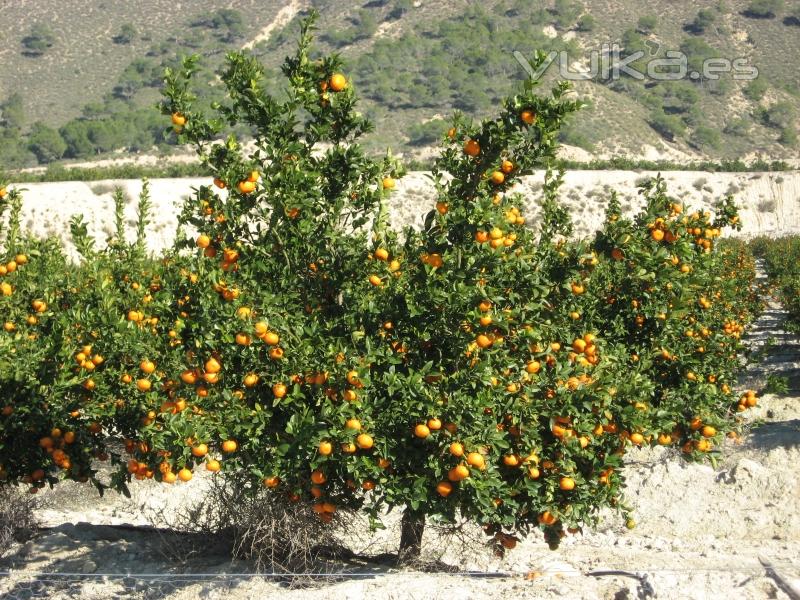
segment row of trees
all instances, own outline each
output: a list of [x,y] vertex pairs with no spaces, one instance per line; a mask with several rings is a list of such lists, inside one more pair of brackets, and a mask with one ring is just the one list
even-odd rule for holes
[[[0,278],[0,308],[6,319],[0,335],[0,479],[36,490],[67,478],[125,491],[130,480],[188,481],[199,468],[219,474],[228,488],[291,514],[310,514],[316,524],[347,523],[347,515],[361,511],[377,524],[388,509],[403,511],[400,559],[418,558],[426,522],[478,523],[497,552],[513,548],[519,538],[537,529],[554,548],[564,536],[596,523],[603,508],[625,513],[623,465],[627,448],[660,444],[694,460],[713,454],[740,427],[736,415],[756,403],[755,394],[734,392],[742,332],[761,306],[752,293],[753,261],[742,247],[718,243],[723,228],[740,226],[732,199],[721,201],[715,213],[687,211],[657,179],[641,186],[645,207],[634,219],[625,218],[613,194],[602,230],[588,240],[571,239],[572,219],[557,200],[563,174],[548,171],[535,225],[513,184],[536,167],[553,165],[559,128],[580,107],[562,83],[538,95],[539,80],[528,80],[483,122],[456,115],[444,136],[441,156],[430,166],[438,197],[418,228],[391,226],[387,205],[402,169],[392,157],[371,158],[357,142],[373,126],[357,111],[357,98],[337,56],[319,57],[311,50],[313,18],[303,21],[298,51],[283,64],[287,95],[275,96],[264,69],[252,56],[231,52],[221,75],[227,101],[205,110],[194,92],[197,61],[191,58],[167,74],[162,110],[183,142],[192,144],[215,178],[186,201],[175,246],[157,261],[145,256],[149,198],[141,196],[135,241],[124,242],[123,195],[117,194],[116,232],[106,250],[95,247],[80,219],[72,222],[73,240],[84,261],[71,267],[54,242],[25,239],[19,226],[20,193],[1,184],[10,215]],[[236,136],[221,137],[226,124],[245,122],[255,130],[256,148],[246,152]],[[95,460],[113,462],[111,480],[99,476]],[[282,552],[287,540],[278,536],[266,540]]]

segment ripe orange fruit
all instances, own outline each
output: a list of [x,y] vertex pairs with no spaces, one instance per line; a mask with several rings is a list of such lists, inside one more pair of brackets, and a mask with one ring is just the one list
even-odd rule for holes
[[549,526],[554,524],[559,520],[549,511],[545,511],[540,514],[538,519],[540,523]]
[[147,379],[137,379],[136,384],[137,389],[142,392],[146,392],[150,390],[152,386],[151,381]]
[[211,472],[219,472],[221,469],[221,465],[218,460],[212,459],[213,460],[209,460],[206,464],[206,469]]
[[493,171],[490,177],[491,181],[494,185],[501,185],[505,180],[505,176],[502,171]]
[[520,113],[520,117],[523,122],[528,125],[532,125],[536,121],[536,117],[535,113],[531,110],[524,110]]
[[316,484],[320,485],[324,484],[327,480],[327,478],[323,472],[319,470],[314,470],[311,475],[311,481]]
[[176,112],[171,114],[171,120],[174,126],[180,127],[184,126],[186,122],[186,117],[182,113]]
[[197,457],[201,457],[205,456],[208,452],[208,448],[206,444],[202,443],[196,445],[192,447],[191,452],[193,456]]
[[428,426],[424,423],[420,423],[415,426],[414,431],[414,435],[419,438],[427,438],[430,434],[430,430]]
[[485,467],[485,461],[484,456],[477,452],[472,452],[467,455],[467,463],[470,465],[482,471]]
[[390,190],[394,188],[395,186],[395,181],[392,177],[388,176],[382,180],[382,185],[384,190]]
[[219,361],[216,358],[212,357],[205,362],[205,371],[208,373],[219,373],[222,367]]
[[285,385],[281,383],[277,383],[272,386],[272,390],[273,394],[276,398],[282,398],[286,395],[287,389]]
[[463,456],[465,451],[463,445],[459,442],[454,442],[450,444],[449,449],[450,453],[454,456],[459,457]]
[[225,453],[232,453],[236,451],[238,447],[237,441],[233,440],[225,440],[222,444],[222,451]]
[[663,240],[664,238],[664,231],[659,229],[653,229],[651,232],[651,238],[655,241],[659,242]]
[[265,486],[272,489],[277,487],[280,483],[280,478],[276,476],[271,476],[264,479],[263,482]]
[[373,448],[374,442],[373,438],[369,435],[365,433],[362,433],[356,437],[356,443],[360,449],[368,449]]
[[185,467],[179,471],[177,475],[180,480],[184,482],[187,482],[191,480],[193,476],[193,474],[191,470]]
[[442,429],[442,423],[440,419],[435,417],[427,420],[427,427],[432,431],[436,431]]
[[378,260],[385,261],[388,259],[389,255],[388,251],[384,248],[379,248],[375,250],[374,255]]
[[146,359],[140,362],[140,370],[146,374],[152,374],[155,370],[155,364],[151,361]]
[[463,149],[464,153],[471,157],[475,157],[479,155],[481,149],[479,143],[472,139],[470,139],[465,142]]
[[448,479],[455,482],[460,481],[469,477],[470,475],[469,469],[463,464],[459,464],[449,470],[448,475]]
[[508,454],[503,457],[503,461],[504,465],[510,467],[514,467],[519,466],[520,462],[520,456],[513,454]]
[[711,443],[705,439],[695,440],[695,446],[698,451],[703,452],[708,452],[711,448]]
[[453,488],[452,484],[448,481],[442,481],[437,484],[436,489],[437,493],[441,496],[446,497],[452,492]]
[[716,429],[712,426],[708,425],[706,425],[702,427],[701,433],[704,437],[709,438],[714,437],[717,433]]
[[644,437],[641,433],[637,432],[630,434],[630,440],[633,444],[637,445],[641,445],[644,441]]
[[331,90],[335,92],[339,92],[345,89],[347,85],[347,80],[343,74],[339,73],[335,73],[330,77],[329,84]]
[[382,281],[380,277],[374,274],[371,274],[368,279],[370,283],[371,284],[376,287],[378,287],[382,285]]
[[239,182],[237,187],[240,193],[245,194],[249,194],[255,191],[256,187],[256,183],[248,180],[244,180]]
[[559,488],[564,491],[572,491],[575,487],[575,480],[570,477],[564,477],[560,478],[559,484]]
[[329,456],[332,452],[333,448],[332,444],[328,441],[323,441],[319,443],[318,450],[320,455],[325,456]]
[[483,334],[477,336],[476,340],[476,344],[477,344],[479,348],[485,349],[490,347],[493,343],[491,339],[487,336]]
[[529,361],[526,365],[526,372],[533,374],[537,373],[541,370],[541,365],[539,361]]
[[503,160],[501,166],[501,171],[506,174],[508,174],[512,172],[514,168],[514,165],[511,161],[507,160]]
[[276,346],[280,342],[280,338],[278,334],[273,332],[264,333],[262,338],[265,343],[272,346]]
[[204,234],[200,234],[196,240],[196,246],[202,249],[205,249],[209,247],[211,243],[211,240],[209,236]]

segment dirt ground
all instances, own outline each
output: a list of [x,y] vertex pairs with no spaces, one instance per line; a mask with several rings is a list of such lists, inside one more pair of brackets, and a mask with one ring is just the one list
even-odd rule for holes
[[[552,552],[536,533],[500,560],[480,545],[462,545],[427,533],[423,552],[459,569],[458,573],[425,573],[380,566],[332,563],[311,583],[300,586],[275,577],[256,575],[247,562],[231,560],[224,548],[216,548],[205,539],[200,553],[192,540],[165,533],[163,516],[186,510],[203,493],[208,477],[172,488],[146,481],[133,487],[131,500],[113,493],[100,500],[91,488],[66,484],[43,495],[37,514],[43,526],[32,540],[15,546],[0,564],[0,598],[104,599],[109,598],[212,599],[280,598],[309,600],[335,598],[425,599],[430,598],[552,598],[621,599],[648,598],[713,599],[729,597],[743,599],[790,598],[800,590],[800,337],[784,332],[784,311],[773,301],[750,333],[751,350],[766,350],[764,360],[749,367],[740,387],[759,389],[771,373],[789,377],[789,394],[781,396],[766,395],[748,416],[750,431],[739,443],[727,442],[717,466],[685,463],[671,450],[660,448],[634,451],[628,456],[626,500],[633,507],[637,526],[627,531],[620,517],[610,513],[598,530],[566,538],[559,549]],[[397,520],[390,515],[388,529],[371,536],[342,532],[356,552],[394,551],[398,538]]]

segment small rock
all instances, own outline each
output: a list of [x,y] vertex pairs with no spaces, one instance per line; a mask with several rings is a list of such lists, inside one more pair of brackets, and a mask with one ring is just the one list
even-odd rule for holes
[[742,482],[751,479],[762,479],[767,476],[769,476],[769,471],[763,466],[761,464],[749,459],[743,458],[738,463],[730,472],[730,480],[736,482]]
[[82,573],[93,573],[97,571],[98,566],[94,561],[90,560],[85,560],[81,565],[80,569]]
[[34,541],[30,540],[25,542],[20,549],[18,554],[22,557],[27,557],[31,555],[34,549]]

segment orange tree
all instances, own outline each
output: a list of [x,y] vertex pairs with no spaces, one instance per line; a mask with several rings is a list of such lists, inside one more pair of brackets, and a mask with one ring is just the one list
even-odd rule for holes
[[710,212],[683,214],[683,205],[667,195],[664,183],[659,177],[641,186],[647,206],[633,221],[620,217],[617,201],[612,201],[605,226],[593,242],[594,256],[605,257],[591,275],[591,283],[596,300],[588,318],[603,330],[607,343],[617,345],[628,375],[618,389],[631,400],[618,406],[628,431],[640,433],[635,442],[641,444],[641,434],[665,445],[679,442],[686,455],[708,452],[732,426],[730,410],[734,407],[733,389],[740,364],[741,333],[762,307],[755,296],[753,257],[739,245],[716,246],[725,226],[739,228],[737,211],[729,197],[721,202],[713,219]]
[[800,265],[800,238],[792,236],[778,239],[773,239],[761,237],[754,240],[751,244],[754,252],[762,259],[770,281],[777,289],[782,303],[787,309],[790,315],[789,326],[797,329],[800,324]]
[[[298,52],[282,67],[289,84],[283,96],[270,92],[260,63],[240,53],[228,54],[222,80],[227,90],[227,103],[213,106],[216,116],[207,120],[196,106],[189,87],[196,63],[188,58],[180,71],[167,73],[163,108],[181,139],[195,144],[205,164],[214,172],[214,185],[199,188],[181,215],[182,228],[166,279],[173,293],[154,305],[163,326],[172,328],[174,344],[149,357],[158,370],[149,376],[150,390],[129,389],[130,398],[145,397],[152,408],[167,402],[166,411],[154,411],[133,447],[132,470],[147,469],[162,481],[189,480],[196,465],[249,479],[297,499],[311,490],[312,465],[317,456],[320,438],[344,435],[347,405],[341,401],[356,358],[350,350],[360,333],[351,325],[355,316],[353,287],[369,278],[364,256],[371,229],[386,218],[378,209],[392,186],[395,167],[389,158],[378,161],[368,158],[353,141],[369,129],[370,124],[354,111],[355,97],[336,57],[314,60],[309,55],[311,19],[304,22]],[[254,149],[248,153],[232,135],[222,142],[214,139],[226,123],[251,125],[255,138]],[[323,518],[332,519],[333,503],[327,502],[317,508]]]
[[[758,309],[749,303],[753,263],[743,256],[711,252],[722,227],[739,220],[729,199],[720,206],[716,219],[697,213],[678,220],[679,208],[659,179],[643,187],[647,208],[632,221],[621,218],[613,202],[605,228],[592,243],[564,241],[571,232],[570,218],[554,199],[561,179],[548,173],[538,238],[525,227],[521,199],[506,187],[540,161],[552,156],[553,137],[563,116],[576,106],[561,99],[564,87],[557,87],[549,100],[532,95],[530,85],[524,94],[506,100],[500,117],[474,125],[456,118],[446,149],[432,170],[439,197],[421,232],[406,231],[404,247],[374,263],[376,272],[386,274],[385,261],[402,257],[409,265],[397,283],[365,290],[364,314],[374,314],[366,328],[383,341],[389,355],[371,354],[369,406],[355,409],[381,436],[378,446],[391,468],[370,474],[378,487],[373,503],[405,506],[402,549],[417,554],[426,515],[452,520],[465,517],[481,523],[502,549],[515,546],[516,535],[541,526],[551,546],[566,532],[594,522],[601,507],[620,506],[621,467],[626,446],[680,444],[687,456],[707,454],[735,424],[734,412],[744,405],[733,397],[739,335]],[[350,472],[329,457],[324,465],[342,478]]]
[[[212,107],[219,117],[207,120],[196,107],[189,87],[195,63],[186,61],[182,72],[169,72],[163,109],[182,139],[195,143],[205,163],[215,172],[215,188],[201,187],[181,218],[196,234],[177,243],[180,250],[195,246],[194,253],[174,257],[186,276],[172,306],[163,306],[163,322],[176,320],[179,346],[156,361],[167,371],[172,395],[190,398],[192,412],[157,416],[135,449],[136,459],[164,476],[177,470],[187,480],[197,462],[236,478],[242,473],[297,501],[311,499],[324,521],[339,507],[367,508],[374,517],[388,505],[405,508],[401,551],[418,554],[423,514],[476,517],[491,527],[523,528],[540,521],[553,525],[557,519],[544,509],[561,483],[535,476],[539,430],[512,447],[508,441],[534,413],[511,414],[519,389],[540,369],[530,355],[545,340],[557,340],[555,324],[544,332],[529,325],[540,312],[559,266],[540,276],[536,271],[557,252],[549,245],[535,246],[518,208],[498,195],[512,180],[553,155],[559,124],[578,104],[562,98],[567,86],[558,86],[549,99],[534,95],[535,82],[506,104],[501,118],[476,125],[459,120],[450,137],[466,139],[446,152],[435,174],[442,197],[421,235],[407,230],[401,238],[387,226],[386,197],[394,186],[392,161],[370,161],[353,141],[370,126],[354,111],[355,98],[336,57],[313,60],[309,56],[311,20],[304,22],[299,51],[283,67],[290,85],[282,101],[267,92],[261,66],[239,53],[229,54],[223,79],[229,103]],[[235,138],[213,142],[222,125],[244,122],[255,129],[255,149],[248,156]],[[529,354],[521,367],[497,369],[516,350]],[[504,352],[500,332],[514,328]],[[469,485],[470,468],[486,475]],[[589,382],[587,373],[575,370],[575,381]],[[453,483],[465,480],[461,490],[451,495]],[[558,228],[557,210],[552,206],[554,233]],[[490,318],[494,302],[505,308]],[[463,454],[463,464],[446,465]],[[445,184],[444,170],[455,176]]]
[[[740,329],[751,315],[735,304],[748,290],[747,280],[720,283],[726,259],[711,252],[720,227],[736,219],[732,205],[724,205],[715,224],[696,214],[669,228],[677,215],[660,184],[650,188],[646,211],[632,222],[613,211],[595,242],[567,242],[571,221],[555,200],[561,176],[548,175],[538,237],[526,226],[522,199],[511,187],[517,178],[553,158],[560,122],[579,105],[563,97],[567,86],[557,85],[550,97],[535,95],[536,81],[504,102],[499,117],[476,123],[457,117],[432,173],[438,197],[421,230],[394,231],[387,224],[385,201],[394,185],[392,161],[370,161],[353,141],[370,126],[354,112],[355,98],[336,58],[310,58],[310,21],[305,22],[298,53],[283,66],[290,85],[283,100],[268,92],[260,65],[241,54],[229,54],[222,80],[228,90],[228,104],[214,106],[218,116],[208,120],[196,107],[189,89],[194,63],[187,60],[181,73],[169,72],[163,110],[183,140],[195,143],[217,186],[200,188],[181,218],[196,233],[180,242],[175,260],[185,273],[172,306],[164,306],[164,321],[176,320],[178,346],[161,358],[174,398],[188,398],[192,410],[156,416],[136,459],[187,479],[198,462],[237,480],[243,476],[295,501],[311,502],[324,521],[340,507],[366,510],[375,518],[388,507],[403,508],[401,554],[418,555],[426,515],[450,521],[465,517],[483,524],[500,549],[514,547],[516,536],[538,526],[554,546],[565,532],[595,521],[600,508],[620,505],[620,470],[626,445],[680,442],[690,456],[707,450],[732,423],[731,380]],[[255,129],[255,149],[247,154],[235,138],[214,142],[223,125],[244,123]],[[696,322],[704,346],[687,345],[683,318]]]
[[[137,307],[149,301],[159,264],[144,256],[144,236],[149,205],[146,184],[139,205],[140,216],[136,242],[126,244],[123,217],[124,200],[120,191],[116,195],[116,234],[105,249],[97,251],[81,218],[72,219],[72,241],[81,258],[77,262],[67,257],[60,243],[52,239],[40,240],[20,234],[19,216],[23,194],[17,189],[10,190],[0,202],[9,213],[0,274],[0,305],[4,321],[0,342],[0,384],[4,399],[0,413],[0,477],[4,482],[29,484],[32,493],[63,478],[93,482],[101,492],[108,484],[98,480],[95,459],[122,464],[109,435],[129,434],[140,427],[138,411],[134,413],[118,394],[121,374],[127,367],[132,347],[138,354],[151,343],[149,330]],[[120,471],[112,476],[111,486],[123,489],[126,475]],[[135,309],[137,321],[127,321],[127,308]]]

